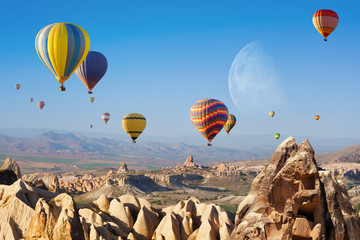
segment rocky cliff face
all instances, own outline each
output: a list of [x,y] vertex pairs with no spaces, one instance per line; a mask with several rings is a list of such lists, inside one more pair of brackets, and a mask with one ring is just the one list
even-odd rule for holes
[[0,169],[1,170],[11,170],[16,174],[18,179],[22,177],[20,169],[18,165],[15,160],[9,157],[7,157],[2,166]]
[[254,180],[249,194],[239,206],[235,217],[235,227],[230,239],[271,239],[275,240],[294,239],[304,240],[309,239],[342,239],[360,239],[360,221],[351,205],[346,191],[328,171],[318,170],[314,155],[314,151],[307,139],[298,147],[294,139],[290,136],[277,148],[273,155],[270,163]]

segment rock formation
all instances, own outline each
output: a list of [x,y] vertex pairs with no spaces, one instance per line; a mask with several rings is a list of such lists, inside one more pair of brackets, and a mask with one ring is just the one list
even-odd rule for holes
[[19,239],[26,235],[31,218],[34,214],[34,210],[37,203],[40,198],[44,199],[49,200],[56,195],[52,193],[42,189],[38,189],[30,186],[20,179],[16,181],[16,182],[9,186],[4,185],[0,185],[0,239]]
[[7,157],[2,166],[0,169],[1,170],[11,170],[17,175],[17,179],[21,178],[22,176],[21,177],[21,172],[19,167],[15,160],[9,157]]
[[118,168],[118,173],[126,173],[128,170],[127,166],[125,162],[122,162],[122,163],[119,169]]
[[83,240],[85,239],[82,224],[81,226],[79,215],[74,202],[72,198],[64,192],[48,202],[42,198],[38,200],[36,205],[35,212],[31,218],[27,234],[25,239],[43,239],[49,240],[56,239]]
[[196,165],[193,161],[193,157],[194,156],[190,155],[189,156],[185,161],[183,165],[185,167],[198,167],[198,165]]
[[235,221],[235,227],[230,239],[297,239],[327,239],[332,240],[339,239],[360,239],[360,220],[349,201],[349,197],[346,191],[328,171],[318,170],[314,155],[314,151],[307,139],[298,147],[294,138],[289,137],[277,148],[273,155],[270,163],[254,180],[249,194],[240,204],[237,211]]

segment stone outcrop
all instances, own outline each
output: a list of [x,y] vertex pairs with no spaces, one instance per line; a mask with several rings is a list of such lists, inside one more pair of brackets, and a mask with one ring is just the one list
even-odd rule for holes
[[0,169],[1,170],[11,170],[16,174],[17,178],[18,179],[22,177],[20,169],[18,165],[15,160],[9,157],[7,157],[2,166]]
[[81,226],[79,215],[74,202],[72,198],[64,192],[48,202],[42,198],[38,200],[36,205],[35,212],[31,219],[26,237],[26,239],[43,239],[50,240],[54,239],[85,240],[83,229],[82,224]]
[[191,155],[189,155],[189,156],[185,161],[183,165],[185,167],[197,167],[199,166],[195,164],[193,160],[193,156]]
[[44,183],[47,188],[56,193],[69,193],[67,194],[82,193],[89,192],[99,188],[106,183],[107,179],[108,179],[112,176],[112,172],[110,172],[104,176],[97,177],[91,174],[86,174],[83,176],[64,176],[56,174],[51,173],[43,174],[42,173],[36,174],[26,175],[22,178],[29,183],[34,186],[40,181]]
[[40,189],[30,186],[20,179],[16,181],[16,182],[9,186],[4,185],[0,185],[0,239],[19,239],[25,236],[29,226],[30,220],[34,214],[34,210],[37,203],[40,198],[48,200],[56,196],[53,193]]
[[126,173],[128,170],[127,166],[125,162],[122,162],[122,163],[119,169],[118,168],[118,173]]
[[307,139],[298,147],[294,138],[289,137],[277,148],[273,155],[270,163],[254,180],[249,194],[240,204],[237,211],[235,221],[235,227],[230,239],[277,239],[281,240],[288,239],[340,239],[360,239],[360,220],[351,205],[346,191],[328,171],[319,171],[314,156],[314,151]]

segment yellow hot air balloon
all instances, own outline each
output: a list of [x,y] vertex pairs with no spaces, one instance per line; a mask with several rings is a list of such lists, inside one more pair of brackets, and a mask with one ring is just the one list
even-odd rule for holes
[[134,144],[135,143],[137,142],[135,141],[144,130],[146,125],[146,120],[144,116],[138,113],[130,113],[123,117],[122,124],[123,128],[128,135],[132,138]]
[[64,83],[85,59],[89,51],[90,45],[90,39],[86,31],[79,26],[69,23],[56,23],[43,27],[38,33],[35,40],[35,47],[39,57],[43,63],[54,75],[61,85],[60,90],[65,91]]
[[91,104],[92,103],[93,103],[95,99],[94,97],[90,97]]
[[315,115],[314,118],[317,122],[319,119],[319,115]]
[[227,133],[228,134],[235,125],[236,123],[236,117],[232,114],[230,114],[229,113],[228,118],[224,126],[224,129]]
[[269,114],[269,115],[272,119],[275,114],[275,112],[274,111],[270,111]]

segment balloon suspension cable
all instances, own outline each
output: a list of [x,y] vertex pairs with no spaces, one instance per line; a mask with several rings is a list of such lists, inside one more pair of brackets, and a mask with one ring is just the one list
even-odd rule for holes
[[60,86],[60,91],[65,91],[65,88],[63,84]]
[[207,142],[207,146],[211,146],[213,145],[209,142],[208,144]]
[[92,94],[92,91],[88,91],[88,94]]
[[136,143],[135,139],[134,141],[133,139],[132,143]]

